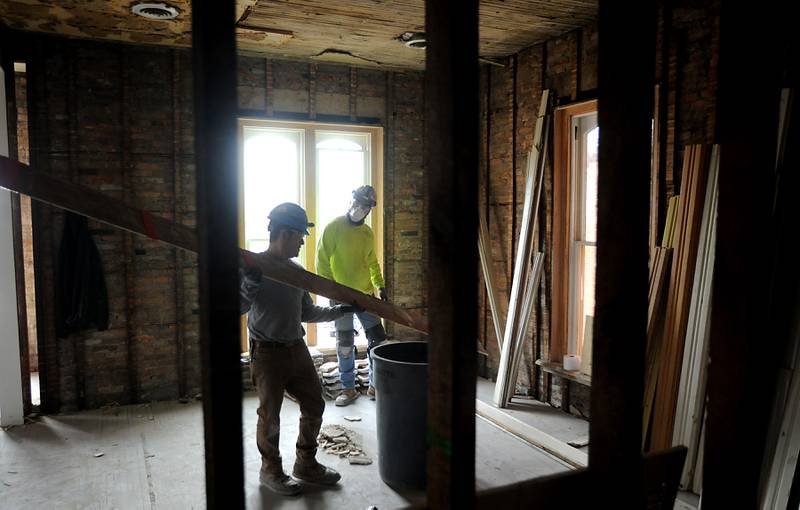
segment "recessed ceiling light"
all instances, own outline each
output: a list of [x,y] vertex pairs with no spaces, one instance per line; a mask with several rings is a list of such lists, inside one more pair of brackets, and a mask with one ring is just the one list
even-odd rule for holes
[[179,9],[164,3],[146,3],[145,2],[134,4],[131,8],[131,12],[139,16],[155,20],[170,20],[176,18],[179,13]]
[[407,47],[415,49],[426,49],[426,40],[425,33],[421,32],[403,32],[397,39],[403,42]]

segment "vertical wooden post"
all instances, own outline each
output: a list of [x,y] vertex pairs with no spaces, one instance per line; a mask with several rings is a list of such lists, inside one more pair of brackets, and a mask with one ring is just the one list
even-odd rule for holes
[[[182,183],[183,174],[182,169],[181,116],[182,105],[181,92],[182,81],[181,66],[181,51],[173,48],[172,55],[172,95],[173,125],[172,163],[173,185],[172,189],[173,201],[172,220],[178,224],[183,224],[183,209],[184,191]],[[178,396],[183,397],[187,396],[186,359],[186,340],[184,320],[185,293],[183,272],[185,261],[184,250],[173,248],[173,260],[175,271],[174,296],[175,316],[175,333],[176,365],[178,384]]]
[[479,124],[478,109],[478,0],[425,0],[427,42],[425,88],[425,159],[429,231],[429,255],[428,278],[430,307],[428,397],[428,508],[474,508],[475,488],[475,411],[478,319],[475,313],[477,309],[477,290],[474,279],[478,269],[477,237],[478,229],[478,209],[477,205]]
[[[30,366],[26,295],[22,232],[20,196],[13,192],[10,196],[11,208],[13,247],[15,266],[15,284],[16,292],[22,393],[23,399],[23,415],[29,414],[32,406],[31,401]],[[10,158],[18,160],[17,113],[15,86],[14,56],[11,52],[14,47],[14,41],[13,34],[4,26],[0,23],[0,66],[4,71],[6,104],[0,106],[6,110],[8,141],[8,153]]]
[[[40,409],[42,413],[52,414],[60,412],[62,401],[62,377],[56,331],[55,319],[59,305],[55,297],[55,254],[57,249],[54,245],[54,208],[46,204],[31,200],[31,209],[33,236],[33,245],[35,309],[40,312],[35,316],[39,359]],[[49,55],[53,50],[52,43],[17,32],[15,36],[15,48],[27,48],[26,73],[28,92],[29,146],[30,165],[44,173],[53,175],[49,157],[50,139],[50,126],[55,124],[47,101],[35,101],[32,97],[47,97],[52,91],[48,84],[46,73]],[[44,310],[51,310],[51,313],[40,313]]]
[[213,2],[192,0],[192,23],[195,106],[195,156],[197,172],[197,198],[199,243],[200,343],[202,367],[205,446],[206,495],[208,508],[244,508],[241,382],[239,355],[237,177],[236,137],[237,133],[236,63],[234,26],[235,6],[234,0],[217,0]]
[[[703,482],[703,506],[711,508],[757,508],[758,484],[770,414],[771,392],[775,386],[778,364],[786,338],[772,334],[774,304],[770,302],[775,233],[796,232],[796,218],[790,224],[776,225],[773,216],[779,101],[782,71],[793,60],[783,53],[779,38],[794,35],[783,18],[732,3],[724,3],[720,9],[720,39],[717,102],[716,137],[720,150],[718,214],[709,348],[710,362],[708,375]],[[741,108],[741,97],[758,98],[751,107]],[[744,375],[758,373],[758,385]],[[758,66],[742,73],[744,62]],[[742,30],[748,30],[749,37],[741,38]],[[753,362],[758,359],[758,369],[753,371]],[[778,274],[774,278],[783,279],[787,276]]]
[[[656,26],[655,6],[651,3],[633,3],[604,0],[599,3],[599,56],[598,79],[599,156],[596,296],[593,350],[592,416],[589,465],[600,477],[599,489],[616,495],[619,506],[643,507],[641,460],[641,426],[647,319],[650,137],[653,93]],[[623,19],[637,19],[636,24],[625,24]],[[630,488],[620,493],[619,487]]]
[[[139,383],[137,365],[135,330],[134,326],[136,317],[136,284],[135,241],[132,233],[125,231],[118,232],[122,238],[125,309],[126,346],[127,358],[128,403],[138,402],[139,396]],[[123,186],[122,198],[127,204],[133,206],[135,202],[134,184],[132,175],[133,171],[131,148],[130,109],[130,71],[129,46],[120,45],[120,93],[121,101],[120,115],[121,137],[121,174]]]

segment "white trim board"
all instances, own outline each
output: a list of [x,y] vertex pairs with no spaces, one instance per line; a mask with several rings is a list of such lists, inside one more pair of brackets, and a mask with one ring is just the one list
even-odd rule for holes
[[490,421],[515,436],[530,443],[576,468],[583,468],[588,466],[588,455],[581,451],[526,423],[491,405],[476,399],[476,414]]
[[718,194],[719,146],[713,145],[699,239],[689,313],[687,321],[687,329],[673,432],[673,445],[685,445],[688,449],[687,456],[681,476],[680,487],[685,490],[692,490],[699,495],[701,488],[696,482],[699,478],[694,474],[702,472],[699,449],[704,419],[709,343],[711,308],[711,296],[715,255],[716,226]]

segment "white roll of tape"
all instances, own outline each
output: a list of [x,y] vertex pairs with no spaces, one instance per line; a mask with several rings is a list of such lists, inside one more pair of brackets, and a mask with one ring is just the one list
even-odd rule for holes
[[563,360],[563,366],[565,370],[570,371],[576,371],[580,369],[581,364],[581,360],[580,356],[572,355],[566,355]]

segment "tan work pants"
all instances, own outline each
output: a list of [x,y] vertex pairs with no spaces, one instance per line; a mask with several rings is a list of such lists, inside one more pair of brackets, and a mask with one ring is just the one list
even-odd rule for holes
[[299,433],[296,445],[296,464],[314,463],[317,449],[317,438],[321,425],[325,405],[322,395],[322,390],[317,373],[307,347],[303,342],[299,341],[289,346],[285,346],[273,343],[252,342],[251,351],[251,376],[259,398],[258,419],[256,436],[258,448],[262,457],[262,471],[272,473],[282,472],[282,464],[279,448],[280,426],[280,413],[285,390],[298,401],[300,408]]

